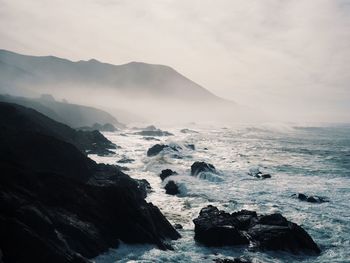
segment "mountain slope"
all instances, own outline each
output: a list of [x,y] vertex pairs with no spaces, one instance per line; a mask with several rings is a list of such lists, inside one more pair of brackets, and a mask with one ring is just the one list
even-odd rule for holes
[[115,65],[104,63],[94,60],[73,62],[66,59],[50,56],[45,56],[41,57],[22,55],[12,52],[4,50],[0,50],[0,62],[9,66],[14,67],[24,72],[29,72],[30,77],[24,79],[28,83],[21,83],[23,80],[18,78],[16,74],[7,75],[8,83],[12,77],[12,83],[22,84],[43,85],[48,85],[54,83],[66,83],[80,85],[95,86],[111,88],[117,90],[126,95],[134,95],[134,93],[145,95],[160,97],[172,96],[173,98],[184,99],[219,100],[220,99],[199,85],[185,77],[170,67],[162,65],[157,65],[137,62],[133,62],[122,65]]
[[30,98],[18,97],[7,95],[0,95],[0,101],[8,102],[17,104],[32,108],[49,117],[59,122],[61,122],[75,128],[85,126],[91,126],[96,123],[103,124],[109,123],[119,128],[123,128],[125,126],[118,122],[117,119],[110,114],[104,111],[91,107],[64,102],[60,102],[53,99],[53,97],[46,95],[39,98]]

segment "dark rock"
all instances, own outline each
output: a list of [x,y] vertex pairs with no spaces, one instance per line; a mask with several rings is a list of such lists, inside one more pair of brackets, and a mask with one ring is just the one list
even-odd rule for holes
[[304,201],[312,203],[320,203],[329,202],[329,201],[326,197],[316,196],[308,196],[302,193],[297,193],[299,194],[294,194],[291,196],[297,196],[297,197],[300,201]]
[[193,144],[189,144],[185,145],[188,149],[195,150],[195,145]]
[[250,169],[250,171],[248,173],[249,175],[257,178],[264,179],[271,178],[271,174],[266,173],[262,173],[259,169]]
[[296,224],[289,221],[280,214],[263,215],[259,216],[253,211],[242,210],[231,214],[219,210],[215,207],[211,206],[207,206],[201,210],[199,216],[193,220],[195,227],[195,239],[200,242],[208,246],[244,245],[249,243],[253,244],[256,249],[265,250],[282,250],[294,253],[305,252],[320,253],[320,249],[305,230]]
[[211,164],[203,162],[196,162],[192,164],[191,169],[191,175],[197,175],[202,172],[207,172],[216,173],[216,171],[215,167]]
[[174,224],[174,228],[177,229],[183,229],[183,226],[180,224]]
[[131,158],[123,157],[123,158],[117,161],[117,163],[131,163],[135,161],[135,160]]
[[205,245],[210,246],[216,246],[239,245],[248,244],[249,242],[247,238],[236,228],[234,218],[229,214],[219,210],[215,207],[211,206],[207,206],[201,210],[199,216],[195,219],[193,221],[195,225],[195,240]]
[[307,200],[307,196],[305,194],[299,193],[298,195],[298,199],[303,200],[301,201],[306,201]]
[[177,185],[174,181],[170,181],[166,184],[165,188],[166,192],[166,194],[173,195],[179,194],[179,190]]
[[[177,152],[182,148],[177,145],[171,145],[157,144],[148,149],[147,154],[149,157],[157,155],[162,151],[167,148],[167,149],[171,149],[172,151]],[[176,157],[175,155],[174,157]]]
[[[167,249],[165,239],[176,239],[180,237],[178,233],[154,205],[143,200],[145,195],[138,181],[132,179],[114,166],[95,163],[69,142],[70,138],[61,134],[70,129],[60,129],[60,125],[49,122],[45,116],[15,105],[0,103],[0,208],[0,245],[4,262],[51,262],[55,263],[72,262],[89,262],[87,258],[93,258],[113,247],[118,246],[118,240],[128,243],[148,243],[157,245],[161,249]],[[47,128],[48,123],[59,128],[56,130]]]
[[172,169],[164,169],[166,170],[162,170],[160,176],[161,180],[163,181],[168,177],[173,175],[177,175],[177,172],[175,171],[170,170]]
[[169,147],[168,145],[158,144],[155,145],[148,149],[147,154],[147,156],[150,156],[148,157],[158,155],[163,149]]

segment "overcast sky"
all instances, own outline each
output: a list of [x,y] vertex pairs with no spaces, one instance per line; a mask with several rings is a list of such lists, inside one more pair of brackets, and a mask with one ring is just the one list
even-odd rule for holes
[[294,120],[325,121],[350,121],[350,1],[341,0],[206,0],[18,0],[0,0],[0,48],[33,55],[53,55],[74,60],[89,59],[93,57],[101,61],[119,64],[135,61],[169,65],[216,94],[243,104],[253,106]]

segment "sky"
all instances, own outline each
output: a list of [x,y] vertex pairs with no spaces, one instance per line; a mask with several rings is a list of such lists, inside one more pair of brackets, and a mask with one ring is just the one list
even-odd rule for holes
[[0,48],[31,55],[53,55],[73,60],[86,60],[93,58],[114,64],[122,64],[133,61],[168,65],[219,96],[292,121],[307,121],[350,122],[350,0],[214,0],[59,0],[0,0]]

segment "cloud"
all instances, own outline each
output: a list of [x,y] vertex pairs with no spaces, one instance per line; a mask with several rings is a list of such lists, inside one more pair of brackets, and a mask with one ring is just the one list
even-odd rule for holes
[[140,61],[170,65],[185,75],[219,95],[291,120],[324,121],[350,121],[350,73],[350,1],[332,0],[307,1],[259,0],[220,0],[216,1],[202,0],[141,0],[137,1],[117,0],[77,0],[73,1],[53,0],[0,0],[0,36],[2,48],[37,55],[51,54],[76,60],[93,58],[117,64],[133,61]]

